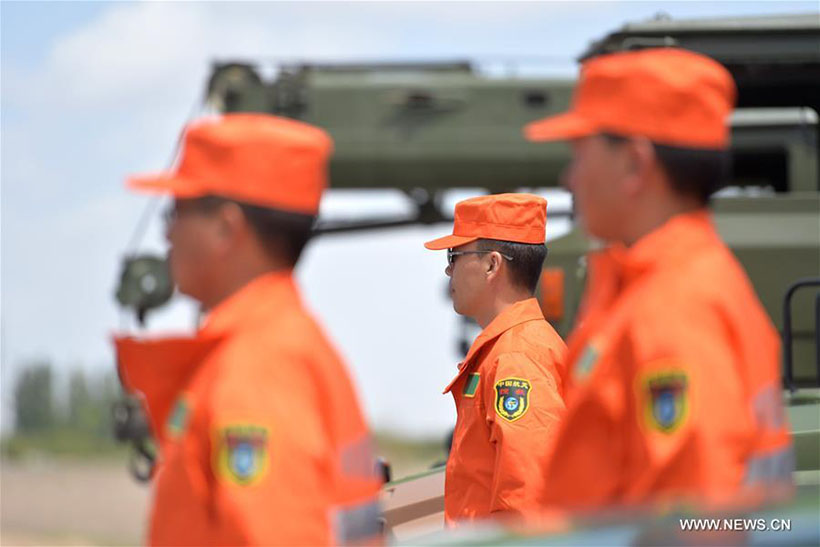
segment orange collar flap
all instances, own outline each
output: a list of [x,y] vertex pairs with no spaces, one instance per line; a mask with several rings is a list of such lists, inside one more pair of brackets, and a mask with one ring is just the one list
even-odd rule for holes
[[123,386],[127,391],[141,393],[144,397],[153,433],[157,436],[161,436],[169,413],[176,399],[208,353],[221,341],[223,337],[199,336],[195,338],[185,337],[141,340],[129,337],[115,337],[114,341],[116,346],[118,370]]
[[469,363],[466,359],[459,364],[459,370],[457,374],[453,379],[446,387],[441,394],[445,394],[451,391],[452,388],[459,379],[465,372],[469,367]]

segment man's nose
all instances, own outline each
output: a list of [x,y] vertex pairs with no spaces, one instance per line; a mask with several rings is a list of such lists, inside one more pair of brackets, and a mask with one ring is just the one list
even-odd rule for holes
[[175,222],[173,220],[165,223],[164,228],[164,235],[165,239],[168,244],[172,244],[174,235]]
[[446,268],[445,269],[445,274],[449,277],[453,276],[452,275],[452,265],[448,264]]

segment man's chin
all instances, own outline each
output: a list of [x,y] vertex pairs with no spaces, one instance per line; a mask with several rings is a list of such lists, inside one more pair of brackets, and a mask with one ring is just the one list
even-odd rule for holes
[[191,283],[186,282],[184,278],[177,277],[172,275],[176,292],[180,294],[198,301],[200,301],[201,296],[200,291],[198,291],[193,287]]
[[589,222],[585,219],[582,216],[579,220],[580,225],[584,233],[589,237],[603,241],[607,239],[606,235],[606,231],[602,229],[602,227]]

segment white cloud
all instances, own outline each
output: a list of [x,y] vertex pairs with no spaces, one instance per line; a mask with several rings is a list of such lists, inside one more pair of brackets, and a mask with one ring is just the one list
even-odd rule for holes
[[[552,54],[539,48],[529,52],[521,40],[521,26],[556,24],[568,17],[583,14],[583,9],[560,3],[485,3],[472,5],[458,3],[225,3],[146,2],[114,4],[97,19],[55,43],[42,72],[12,88],[12,100],[51,102],[58,98],[63,108],[95,109],[156,108],[181,96],[187,100],[198,90],[212,58],[287,59],[384,58],[414,55],[413,49],[441,55],[484,53]],[[545,32],[542,38],[547,43],[561,34]],[[606,2],[597,9],[609,10]],[[566,58],[572,55],[562,46]]]
[[199,46],[208,40],[201,4],[165,3],[149,2],[134,4],[120,4],[105,12],[101,18],[85,29],[67,37],[57,44],[48,60],[48,68],[54,78],[64,84],[69,105],[77,107],[129,107],[135,103],[141,106],[150,106],[149,96],[160,97],[179,85],[190,86],[189,76],[193,70],[203,69],[190,64],[200,56]]

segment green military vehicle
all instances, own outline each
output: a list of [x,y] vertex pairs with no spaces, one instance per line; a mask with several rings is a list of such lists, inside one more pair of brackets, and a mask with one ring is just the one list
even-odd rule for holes
[[[817,510],[820,473],[820,198],[818,119],[820,108],[820,14],[680,21],[663,17],[627,25],[592,44],[580,59],[609,52],[648,47],[682,47],[709,55],[728,67],[739,86],[738,107],[731,119],[733,176],[713,202],[719,231],[745,267],[764,306],[784,338],[784,382],[796,449],[796,481],[810,490],[800,501],[800,515]],[[481,187],[490,193],[556,187],[570,154],[562,143],[528,143],[520,130],[529,121],[567,110],[573,86],[572,80],[487,77],[466,62],[445,63],[353,64],[284,64],[271,81],[260,77],[260,67],[245,63],[215,64],[207,88],[207,104],[218,112],[260,111],[297,118],[329,130],[337,147],[330,169],[331,189],[399,189],[414,204],[412,216],[319,222],[318,233],[337,233],[453,220],[441,207],[445,190]],[[585,255],[591,244],[575,226],[568,233],[549,242],[550,256],[538,293],[545,315],[563,336],[570,333],[585,282]],[[441,467],[387,484],[384,493],[386,528],[399,540],[443,528],[443,471]],[[142,315],[171,296],[170,285],[160,262],[137,256],[127,259],[118,300]],[[532,535],[513,535],[499,528],[491,534],[467,536],[467,541],[531,541]],[[121,437],[145,435],[145,429],[134,425],[137,413],[122,411]],[[641,530],[640,523],[620,522],[630,533],[613,537],[634,539]],[[572,211],[549,211],[551,219]],[[572,536],[563,535],[564,542],[575,542]],[[812,542],[820,540],[815,526]],[[451,536],[434,541],[457,541]]]
[[[754,541],[816,544],[820,538],[820,389],[820,292],[820,178],[818,170],[818,113],[820,109],[820,14],[802,16],[682,21],[660,18],[644,23],[630,24],[594,43],[580,58],[636,48],[666,46],[681,47],[708,54],[730,69],[739,87],[738,107],[731,119],[733,174],[729,184],[714,200],[715,221],[722,236],[746,268],[760,298],[784,338],[784,384],[796,450],[796,482],[800,488],[797,500],[789,506],[760,511],[746,517],[763,518],[768,525],[772,514],[793,519],[795,535],[779,536],[771,530],[755,532]],[[538,530],[512,530],[497,525],[427,538],[425,542],[455,544],[583,544],[653,542],[661,541],[698,542],[698,535],[683,535],[678,520],[687,514],[671,513],[661,519],[646,515],[588,516],[576,523],[574,531],[542,536]],[[551,242],[548,269],[556,268],[562,290],[559,295],[541,294],[545,314],[563,335],[570,330],[580,300],[585,274],[584,254],[589,242],[576,226],[567,234]],[[388,485],[388,519],[400,538],[428,530],[440,522],[443,498],[441,472],[432,472]]]

